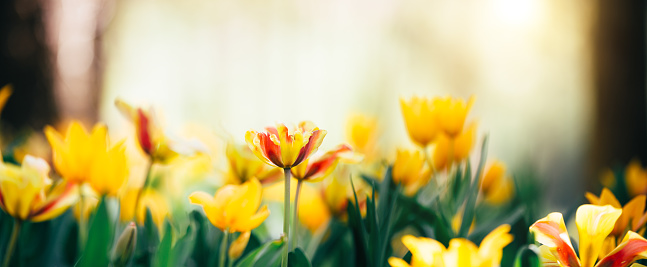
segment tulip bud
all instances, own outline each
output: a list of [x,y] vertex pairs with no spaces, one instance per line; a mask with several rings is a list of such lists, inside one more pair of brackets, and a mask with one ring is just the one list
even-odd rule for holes
[[244,251],[247,245],[250,238],[251,233],[252,232],[248,231],[240,234],[238,238],[230,244],[228,254],[231,261],[240,257]]
[[131,222],[122,233],[119,238],[114,248],[112,256],[112,260],[113,266],[126,266],[132,257],[136,246],[137,238],[137,228],[134,222]]

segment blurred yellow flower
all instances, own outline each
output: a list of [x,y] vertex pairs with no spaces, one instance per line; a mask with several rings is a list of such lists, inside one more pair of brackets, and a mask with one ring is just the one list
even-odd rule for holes
[[10,85],[6,85],[0,89],[0,115],[13,91],[12,86]]
[[647,170],[644,169],[641,164],[639,160],[633,159],[628,165],[625,170],[625,179],[626,187],[630,196],[635,196],[641,194],[647,194]]
[[115,105],[125,117],[132,122],[135,128],[139,147],[155,162],[159,162],[164,163],[178,155],[171,147],[171,141],[167,138],[155,117],[152,110],[147,111],[140,107],[134,107],[125,102],[120,99],[115,99]]
[[454,163],[468,159],[470,153],[474,146],[476,135],[477,123],[470,123],[468,127],[459,135],[453,139],[444,134],[439,134],[435,142],[435,145],[432,157],[433,165],[435,170],[442,170]]
[[87,182],[95,191],[101,195],[115,196],[125,182],[128,176],[128,169],[123,141],[111,147],[109,145],[109,138],[106,127],[101,124],[97,124],[90,135],[79,122],[73,121],[68,128],[65,139],[54,129],[48,126],[45,129],[45,133],[53,151],[53,159],[55,167],[64,179],[74,183],[83,183]]
[[[301,193],[299,199],[299,219],[303,226],[314,232],[322,226],[326,225],[332,216],[323,198],[320,190],[304,183],[301,188]],[[263,189],[263,198],[268,201],[280,202],[284,201],[284,186],[280,183],[275,183],[268,186]],[[292,178],[290,190],[291,201],[294,201],[296,194],[297,182],[296,178]]]
[[248,231],[241,233],[237,239],[232,242],[229,248],[228,253],[230,260],[233,260],[239,258],[242,254],[247,246],[248,243],[251,235],[251,231]]
[[[165,218],[170,214],[170,206],[165,196],[158,192],[150,188],[142,191],[139,206],[136,205],[136,201],[139,190],[139,188],[127,188],[120,198],[120,221],[126,222],[135,220],[139,225],[143,225],[146,217],[146,210],[150,210],[151,215],[154,223],[161,229]],[[137,213],[135,211],[135,207],[137,206]]]
[[346,123],[346,139],[355,150],[362,154],[366,155],[367,157],[372,156],[375,152],[378,133],[378,126],[377,119],[363,114],[355,113],[349,116]]
[[48,220],[57,217],[68,209],[77,200],[76,187],[74,184],[62,181],[53,185],[48,175],[50,169],[48,164],[42,159],[33,157],[28,155],[24,158],[22,166],[18,166],[11,164],[6,164],[0,161],[0,208],[18,221],[28,221],[38,222]]
[[514,197],[515,190],[514,183],[510,177],[506,176],[506,169],[504,163],[499,160],[492,162],[483,175],[481,182],[481,191],[484,196],[484,201],[493,205],[499,205],[508,201]]
[[362,156],[352,152],[352,148],[347,145],[340,145],[321,156],[314,159],[312,157],[305,160],[299,165],[291,169],[293,177],[299,180],[314,182],[320,181],[332,173],[340,160],[345,160],[349,163],[356,163],[362,160]]
[[76,220],[79,221],[81,217],[81,213],[85,214],[85,220],[89,220],[87,214],[91,214],[92,211],[95,210],[99,202],[98,196],[90,189],[85,190],[88,188],[84,185],[78,187],[78,190],[83,190],[84,200],[82,201],[77,201],[72,208],[73,214]]
[[438,130],[449,136],[451,138],[455,138],[463,132],[464,123],[474,101],[474,97],[470,97],[467,103],[462,99],[456,99],[448,96],[443,98],[436,98],[433,100],[433,104],[437,118]]
[[431,177],[431,170],[426,163],[425,159],[419,151],[412,152],[412,151],[398,149],[397,152],[395,161],[393,165],[392,172],[393,181],[397,184],[401,184],[406,195],[411,196],[416,194],[418,190],[427,184]]
[[426,98],[421,98],[414,96],[408,101],[407,101],[400,97],[400,104],[405,124],[410,137],[415,143],[423,147],[425,147],[432,142],[436,138],[438,131],[438,125],[436,113],[434,105],[434,100]]
[[232,184],[240,184],[255,178],[262,182],[270,182],[282,178],[282,170],[279,168],[269,166],[262,161],[251,151],[247,145],[237,145],[232,143],[228,143],[226,149],[226,154],[229,164],[228,179],[227,183]]
[[501,225],[488,234],[482,241],[479,247],[467,239],[461,238],[455,238],[450,240],[449,247],[445,248],[440,242],[429,238],[407,235],[402,238],[402,242],[410,251],[412,256],[410,264],[401,259],[393,257],[389,258],[389,264],[393,267],[443,267],[447,266],[474,267],[491,267],[500,266],[503,248],[513,241],[513,236],[509,233],[510,229],[510,225]]
[[[552,266],[574,266],[593,267],[604,245],[604,240],[612,231],[616,222],[621,215],[622,211],[609,205],[601,206],[586,204],[579,207],[576,213],[576,224],[579,236],[579,259],[572,245],[561,213],[554,212],[536,222],[530,227],[530,231],[534,233],[537,241],[542,244],[540,249],[543,262]],[[621,244],[609,254],[604,256],[596,266],[627,266],[647,252],[647,240],[639,236],[635,238],[634,231],[629,231]],[[609,265],[614,261],[610,260],[619,258],[629,260],[624,262],[617,262],[617,265]]]
[[280,123],[276,127],[267,127],[265,132],[248,131],[246,134],[246,141],[249,147],[256,156],[268,164],[284,169],[295,167],[315,153],[322,142],[327,132],[316,127],[312,122],[305,121],[300,123],[296,129],[288,129],[288,127]]
[[258,211],[262,198],[262,189],[260,183],[257,179],[252,179],[240,185],[225,185],[216,192],[215,196],[202,192],[194,192],[189,197],[191,203],[202,206],[207,217],[212,224],[223,231],[234,232],[247,232],[257,227],[268,217],[270,213],[266,205]]
[[105,125],[101,124],[95,125],[90,135],[79,121],[72,121],[68,127],[64,139],[52,126],[46,126],[45,131],[46,136],[52,148],[54,166],[60,175],[69,182],[78,183],[88,182],[92,168],[98,155],[105,152],[107,148],[107,129]]

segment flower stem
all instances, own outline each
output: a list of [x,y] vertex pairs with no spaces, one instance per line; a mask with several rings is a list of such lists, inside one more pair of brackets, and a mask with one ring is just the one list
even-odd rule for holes
[[[137,219],[138,209],[140,205],[141,195],[142,197],[143,192],[148,186],[150,182],[151,173],[153,162],[152,157],[150,163],[148,166],[144,183],[137,193],[137,195],[135,203],[134,216],[135,216],[134,221],[137,222]],[[146,212],[145,211],[144,216],[146,216]]]
[[221,267],[225,267],[225,263],[227,252],[226,254],[228,245],[229,231],[227,230],[226,229],[223,233],[223,237],[220,246],[219,265],[217,266]]
[[85,211],[85,198],[83,192],[83,185],[82,185],[78,187],[79,191],[79,247],[79,251],[83,251],[87,237],[87,225],[88,217]]
[[8,267],[10,264],[11,257],[15,248],[17,242],[21,227],[21,222],[18,220],[14,220],[14,223],[12,233],[5,254],[3,265],[3,267]]
[[299,209],[298,204],[300,192],[303,181],[303,180],[299,179],[297,183],[297,184],[294,207],[293,225],[291,239],[292,237],[292,243],[294,248],[298,247],[297,243],[298,241],[298,226],[299,222],[298,217],[298,211]]
[[282,255],[282,260],[281,267],[287,267],[288,263],[289,243],[290,237],[289,233],[290,225],[290,196],[291,196],[290,192],[291,168],[284,168],[284,183],[285,187],[284,194],[284,218],[283,233],[285,238],[284,242],[287,242],[287,244],[284,244]]

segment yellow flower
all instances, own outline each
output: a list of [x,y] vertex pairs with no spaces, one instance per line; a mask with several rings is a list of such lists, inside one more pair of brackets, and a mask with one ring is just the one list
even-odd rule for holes
[[178,154],[172,147],[171,141],[167,138],[158,122],[154,116],[152,110],[145,110],[140,107],[134,107],[119,99],[114,102],[117,107],[126,118],[132,122],[136,130],[136,133],[139,146],[143,152],[150,156],[153,161],[164,163],[177,156]]
[[[542,244],[540,248],[542,261],[551,266],[576,266],[593,267],[604,244],[604,240],[612,231],[616,222],[621,215],[622,211],[609,205],[601,206],[586,204],[579,207],[576,213],[576,223],[579,235],[579,260],[572,245],[564,223],[562,214],[555,212],[536,222],[530,227],[530,231],[534,233],[537,241]],[[595,267],[608,266],[629,266],[634,260],[647,257],[647,240],[630,230],[621,243],[610,253],[601,258]]]
[[[317,230],[328,223],[332,216],[324,200],[320,191],[306,183],[302,184],[299,200],[299,219],[303,226],[313,232]],[[275,183],[263,189],[263,196],[265,200],[280,202],[284,201],[284,185],[281,183]],[[292,178],[290,191],[291,201],[293,202],[296,195],[297,179]]]
[[53,159],[55,167],[64,179],[74,183],[89,183],[95,191],[101,195],[115,196],[125,181],[128,175],[128,169],[123,142],[120,142],[109,148],[109,140],[106,127],[100,124],[96,125],[90,135],[79,122],[73,121],[68,128],[65,139],[55,130],[52,127],[46,126],[45,133],[53,151]]
[[367,156],[373,155],[376,149],[376,143],[378,134],[377,129],[378,124],[376,118],[356,113],[349,116],[346,123],[346,139],[355,150]]
[[349,163],[356,163],[362,160],[362,156],[352,152],[351,146],[343,145],[339,145],[334,149],[315,159],[308,158],[299,165],[291,169],[293,177],[299,180],[314,182],[320,181],[332,173],[340,160],[345,160]]
[[94,162],[98,154],[103,153],[107,148],[107,129],[105,125],[99,124],[95,125],[90,135],[79,121],[72,121],[68,128],[64,139],[54,128],[47,126],[45,129],[45,134],[52,148],[54,166],[60,175],[66,180],[73,183],[79,183],[88,182],[92,167],[95,166]]
[[510,200],[514,195],[514,185],[513,180],[506,176],[505,165],[500,161],[494,161],[485,172],[481,182],[481,191],[484,195],[484,200],[488,203],[494,205],[500,205]]
[[421,98],[414,96],[408,101],[401,98],[400,101],[400,105],[407,130],[411,139],[420,146],[425,147],[435,139],[438,132],[438,127],[437,118],[434,107],[434,100],[426,98]]
[[48,220],[57,217],[69,208],[76,200],[77,194],[75,194],[76,188],[73,184],[62,181],[54,185],[48,176],[49,170],[49,166],[43,159],[37,158],[28,155],[24,158],[22,166],[7,164],[0,162],[0,208],[8,214],[18,220],[23,221],[27,220],[37,222]]
[[0,112],[2,111],[13,91],[12,86],[10,85],[6,85],[0,89]]
[[451,138],[455,138],[462,133],[464,124],[469,111],[474,101],[474,97],[470,97],[467,103],[462,99],[455,99],[449,96],[442,98],[435,98],[433,102],[437,118],[438,129]]
[[272,127],[267,127],[265,132],[248,131],[246,134],[246,142],[255,155],[268,164],[281,168],[291,168],[297,166],[315,152],[321,144],[327,132],[316,127],[312,122],[305,121],[300,123],[296,129],[289,129],[283,124],[277,124],[276,128]]
[[408,234],[402,238],[402,242],[411,251],[411,264],[406,263],[404,260],[393,257],[389,258],[389,264],[393,267],[443,267],[447,266],[476,267],[490,267],[499,266],[502,258],[502,250],[506,246],[513,240],[513,236],[509,233],[510,229],[510,225],[501,225],[495,229],[483,239],[479,247],[467,239],[461,238],[457,238],[450,240],[449,247],[445,248],[440,242],[432,239],[423,237],[417,238]]
[[474,146],[476,135],[476,123],[470,123],[466,130],[453,139],[444,134],[439,134],[436,140],[433,155],[432,154],[434,169],[437,170],[443,170],[455,162],[459,162],[468,159],[470,153]]
[[259,226],[269,215],[269,211],[265,205],[258,211],[262,197],[262,190],[259,180],[253,179],[240,185],[225,185],[217,191],[214,197],[204,192],[194,192],[189,197],[191,203],[202,206],[207,217],[212,224],[223,231],[236,232],[247,232]]
[[120,196],[120,221],[125,222],[136,220],[139,225],[143,225],[146,217],[146,210],[150,210],[153,221],[160,229],[163,226],[164,220],[170,213],[170,207],[166,198],[160,193],[152,189],[147,189],[141,192],[140,202],[136,213],[135,211],[137,195],[139,191],[139,188],[129,188]]
[[405,150],[397,150],[396,159],[392,169],[392,173],[393,181],[397,184],[402,184],[406,195],[411,196],[417,193],[419,189],[426,185],[431,177],[431,172],[426,163],[424,158],[419,151],[412,152]]
[[626,186],[630,196],[635,196],[641,194],[647,194],[647,170],[644,169],[641,164],[639,160],[632,160],[628,165],[625,170],[625,180]]
[[241,233],[237,239],[232,242],[229,248],[228,253],[230,260],[233,260],[239,258],[242,254],[247,246],[248,243],[251,236],[251,231],[246,231],[248,232]]
[[228,143],[226,149],[226,154],[229,164],[228,183],[233,184],[240,184],[256,177],[260,182],[270,182],[282,178],[282,169],[270,167],[262,161],[251,151],[247,145],[236,145],[232,143]]

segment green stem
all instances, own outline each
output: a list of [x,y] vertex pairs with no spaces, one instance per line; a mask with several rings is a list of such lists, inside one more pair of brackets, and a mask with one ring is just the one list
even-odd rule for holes
[[79,190],[79,244],[79,250],[81,251],[84,249],[86,240],[87,240],[87,225],[88,217],[85,211],[85,198],[83,194],[83,184],[78,188]]
[[297,242],[298,244],[298,231],[299,219],[298,215],[299,207],[298,205],[299,201],[299,197],[303,180],[299,179],[297,183],[296,193],[295,197],[293,222],[292,235],[291,235],[293,247],[296,248],[298,247]]
[[283,267],[287,267],[288,263],[289,243],[290,237],[289,233],[290,225],[290,196],[291,196],[290,192],[291,168],[284,168],[284,183],[285,187],[284,194],[284,217],[283,234],[285,238],[284,241],[288,243],[283,246],[281,266]]
[[8,245],[6,251],[4,259],[3,267],[8,267],[10,263],[11,257],[15,248],[17,242],[21,227],[21,222],[18,220],[14,220],[14,223],[11,237]]
[[221,267],[225,267],[225,262],[227,253],[228,241],[229,235],[229,231],[227,230],[225,230],[223,234],[224,235],[222,239],[220,247],[219,264],[218,266]]
[[137,222],[137,219],[138,209],[140,205],[141,196],[142,196],[144,190],[149,186],[153,162],[152,157],[150,163],[148,166],[144,183],[137,193],[136,202],[135,200],[134,218],[135,216],[134,221]]

